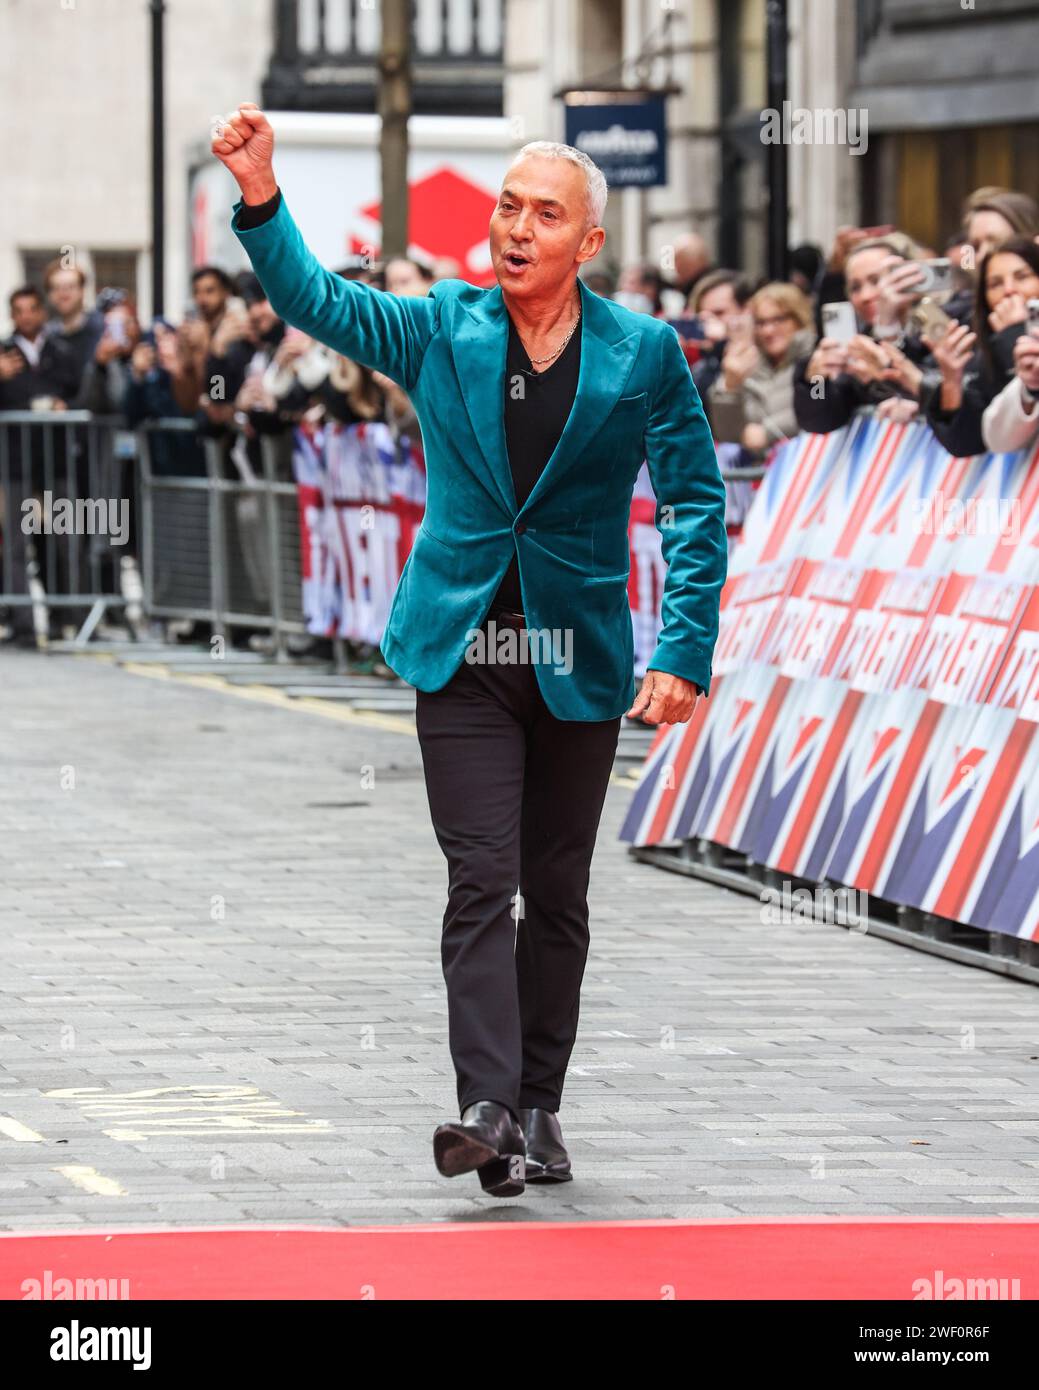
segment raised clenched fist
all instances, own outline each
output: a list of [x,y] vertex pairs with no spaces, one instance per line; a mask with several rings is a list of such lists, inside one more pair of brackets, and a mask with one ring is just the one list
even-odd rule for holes
[[276,193],[277,186],[273,171],[274,134],[270,124],[263,112],[253,103],[245,102],[232,115],[215,126],[211,146],[213,154],[224,163],[237,181],[246,201],[254,204],[266,201]]

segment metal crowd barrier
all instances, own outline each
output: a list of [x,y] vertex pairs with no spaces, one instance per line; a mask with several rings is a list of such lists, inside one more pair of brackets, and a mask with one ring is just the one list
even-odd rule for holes
[[80,625],[76,643],[85,644],[108,609],[126,606],[121,590],[121,559],[126,550],[113,536],[113,505],[116,509],[116,535],[123,519],[133,525],[132,461],[120,443],[126,437],[120,421],[81,411],[0,412],[0,608],[30,611],[43,600],[50,609],[68,609]]
[[292,431],[261,437],[262,472],[256,475],[237,449],[238,437],[202,438],[202,465],[197,477],[156,467],[160,446],[175,437],[196,434],[193,421],[155,420],[138,430],[143,567],[144,607],[148,616],[208,622],[215,635],[224,637],[236,625],[270,632],[277,660],[288,660],[287,637],[308,636],[302,606],[302,579],[297,491],[291,468]]
[[[87,412],[0,413],[0,518],[4,539],[0,555],[0,604],[14,610],[45,601],[50,608],[80,610],[79,646],[87,642],[107,609],[126,607],[121,589],[121,549],[107,532],[86,533],[97,502],[117,503],[132,511],[146,618],[206,622],[224,639],[235,626],[270,632],[276,660],[288,660],[287,639],[308,636],[303,607],[297,488],[292,473],[292,430],[260,437],[261,471],[254,473],[238,436],[200,437],[194,420],[177,418],[146,422],[129,436],[118,419],[96,417]],[[45,527],[63,498],[78,519],[67,535],[28,536],[21,524],[28,503]],[[722,470],[726,482],[748,482],[764,474],[762,466]]]

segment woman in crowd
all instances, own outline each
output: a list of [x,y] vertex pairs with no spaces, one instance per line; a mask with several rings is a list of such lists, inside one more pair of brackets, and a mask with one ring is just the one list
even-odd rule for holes
[[919,410],[918,398],[926,366],[934,367],[930,347],[912,328],[911,313],[920,296],[922,248],[902,233],[894,233],[884,237],[861,241],[850,249],[846,258],[846,295],[855,312],[860,331],[847,342],[823,336],[811,354],[799,362],[794,374],[796,418],[801,429],[822,434],[845,426],[859,407],[873,405],[889,418],[905,420],[913,417]]
[[715,440],[739,442],[747,450],[762,450],[798,431],[793,406],[793,376],[796,363],[810,347],[814,337],[811,302],[798,288],[788,282],[773,282],[759,289],[748,301],[749,324],[731,330],[721,362],[720,374],[706,395],[707,408]]
[[955,324],[939,339],[927,338],[938,371],[924,382],[919,395],[927,421],[943,446],[956,457],[966,457],[986,451],[982,424],[984,413],[990,402],[1001,393],[1014,373],[1014,347],[1026,329],[1028,299],[1039,299],[1039,246],[1029,237],[1017,236],[997,245],[983,257],[977,280],[973,332]]
[[318,407],[325,419],[347,425],[385,419],[383,393],[375,381],[372,370],[334,352],[298,330],[289,329],[263,379],[263,387],[284,415],[297,418]]

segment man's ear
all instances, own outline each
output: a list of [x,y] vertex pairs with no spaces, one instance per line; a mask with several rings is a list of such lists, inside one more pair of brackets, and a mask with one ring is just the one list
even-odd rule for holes
[[578,263],[584,263],[594,258],[603,247],[606,237],[605,230],[601,227],[593,227],[587,231],[575,258]]

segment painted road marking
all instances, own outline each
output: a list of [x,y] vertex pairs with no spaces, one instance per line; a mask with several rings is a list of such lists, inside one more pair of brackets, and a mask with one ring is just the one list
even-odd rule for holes
[[53,1170],[64,1176],[75,1186],[84,1191],[95,1195],[112,1196],[128,1195],[126,1190],[117,1180],[106,1177],[91,1167],[82,1165],[61,1165]]
[[264,1095],[253,1085],[188,1084],[121,1092],[107,1091],[100,1087],[66,1088],[44,1092],[47,1098],[75,1102],[86,1117],[112,1126],[101,1130],[107,1137],[130,1142],[169,1135],[256,1134],[312,1133],[331,1129],[329,1120],[307,1118],[303,1112],[286,1108],[277,1100]]
[[20,1142],[46,1142],[43,1136],[9,1116],[0,1115],[0,1133],[13,1140]]
[[258,685],[249,687],[230,685],[224,677],[219,675],[208,676],[178,673],[168,666],[129,662],[123,662],[122,669],[131,674],[156,679],[173,680],[202,689],[207,689],[280,708],[309,713],[337,722],[375,728],[416,737],[415,721],[404,717],[354,710],[314,697],[292,698],[276,687]]
[[[154,679],[171,680],[300,713],[308,713],[337,722],[380,729],[417,738],[417,730],[413,719],[356,710],[316,697],[292,698],[277,688],[260,684],[252,687],[232,685],[221,675],[208,676],[179,673],[171,666],[123,661],[120,668],[131,674]],[[642,772],[640,768],[623,774],[611,772],[609,781],[630,791],[636,784]],[[106,653],[83,653],[90,658],[116,664],[115,658]]]

